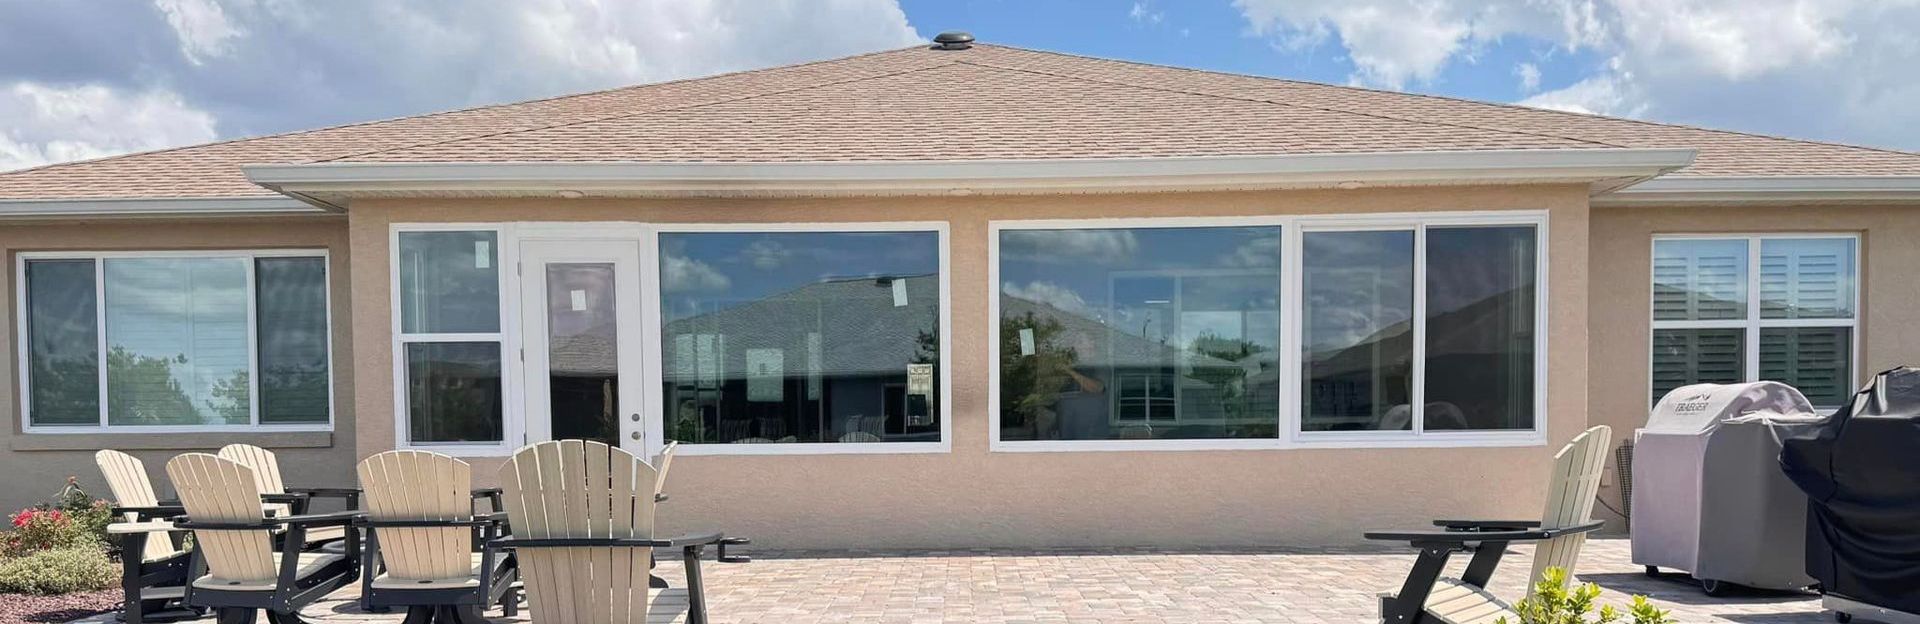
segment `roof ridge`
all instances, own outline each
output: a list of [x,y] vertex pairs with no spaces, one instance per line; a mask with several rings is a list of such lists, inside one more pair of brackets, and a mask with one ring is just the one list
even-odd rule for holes
[[[1647,120],[1528,106],[1515,103],[1478,100],[1437,94],[1328,83],[1290,78],[1239,73],[1210,69],[1178,66],[1134,60],[1103,57],[1077,53],[1007,45],[982,43],[975,47],[993,47],[1024,52],[1048,54],[1161,69],[1201,73],[1345,90],[1474,104],[1539,113],[1622,122],[1665,128],[1677,128],[1705,132],[1872,151],[1907,156],[1920,156],[1919,152],[1884,147],[1790,137],[1762,133]],[[1384,118],[1423,123],[1435,123],[1329,107],[1325,110],[1377,115]],[[1539,136],[1591,142],[1592,140],[1539,132]],[[1460,127],[1491,129],[1461,124]],[[1117,84],[1133,84],[1113,81]],[[1306,108],[1318,108],[1293,104]]]
[[946,61],[912,68],[842,80],[814,83],[792,88],[767,91],[746,95],[634,112],[630,112],[539,126],[468,135],[449,139],[341,155],[318,160],[312,162],[334,162],[371,155],[508,135],[526,132],[533,132],[690,109],[738,102],[765,97],[794,93],[816,89],[902,75],[959,64],[961,61]]
[[[110,155],[87,159],[49,163],[27,168],[0,172],[0,177],[30,172],[105,161],[253,141],[304,136],[324,132],[402,121],[434,118],[489,109],[534,104],[734,76],[780,70],[788,70],[918,49],[923,45],[917,45],[893,48],[800,63],[747,69],[654,82],[635,84],[508,102],[475,105],[469,107],[338,124],[279,133],[255,135]],[[373,151],[369,153],[437,144],[444,141],[437,141]],[[354,155],[348,155],[305,161],[307,162],[325,162]],[[470,138],[476,138],[491,135],[481,134]]]
[[1593,139],[1505,128],[1493,128],[1468,124],[1412,119],[1377,113],[1358,111],[1332,107],[1316,106],[1258,98],[1137,84],[1123,81],[1092,78],[1023,67],[1011,67],[965,60],[957,62],[983,67],[1011,71],[1019,71],[1061,78],[1102,84],[1117,85],[1149,90],[1247,102],[1260,103],[1293,108],[1331,112],[1424,125],[1477,130],[1507,134],[1559,139],[1612,148],[1627,148],[1631,147]]

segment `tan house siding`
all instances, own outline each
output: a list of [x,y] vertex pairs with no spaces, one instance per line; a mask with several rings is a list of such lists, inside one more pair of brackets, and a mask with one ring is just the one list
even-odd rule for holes
[[[1920,363],[1920,281],[1912,277],[1920,262],[1920,215],[1912,205],[1854,206],[1807,206],[1767,207],[1602,207],[1592,211],[1592,251],[1590,267],[1594,278],[1589,314],[1592,335],[1600,337],[1590,349],[1591,393],[1588,409],[1592,423],[1614,426],[1618,443],[1631,439],[1631,432],[1644,424],[1650,404],[1649,366],[1652,237],[1657,234],[1696,233],[1766,234],[1771,233],[1851,233],[1860,235],[1860,305],[1856,382],[1868,374],[1898,365]],[[1602,492],[1603,500],[1618,507],[1618,481],[1610,478]]]
[[[350,281],[345,220],[338,218],[310,217],[241,221],[185,221],[123,220],[88,223],[34,224],[0,224],[0,251],[4,251],[6,269],[0,278],[5,293],[8,330],[0,333],[7,356],[0,359],[9,421],[0,452],[0,508],[8,511],[46,500],[58,491],[68,476],[78,476],[89,493],[108,498],[108,491],[91,456],[97,448],[125,450],[143,459],[158,490],[169,492],[162,467],[167,459],[180,452],[207,451],[238,441],[276,449],[291,485],[337,485],[351,483],[356,420],[351,402],[355,367],[349,366],[353,335],[347,286]],[[333,331],[335,427],[332,433],[198,433],[22,434],[18,361],[17,253],[31,251],[74,251],[233,250],[274,248],[324,248],[330,251],[329,275]]]
[[[681,457],[675,464],[661,523],[664,531],[712,527],[750,536],[765,547],[959,547],[980,546],[1312,544],[1357,542],[1362,527],[1416,524],[1436,516],[1525,517],[1538,515],[1548,454],[1586,424],[1588,207],[1582,186],[1063,196],[925,197],[793,200],[439,200],[397,199],[356,201],[349,214],[353,275],[354,366],[363,373],[353,401],[359,422],[358,456],[394,448],[389,252],[390,223],[547,221],[769,222],[946,221],[951,225],[952,451],[935,454]],[[1487,210],[1544,209],[1550,214],[1548,446],[1505,448],[989,453],[988,336],[988,221],[999,219],[1202,216]],[[499,459],[474,459],[477,480],[491,481]]]

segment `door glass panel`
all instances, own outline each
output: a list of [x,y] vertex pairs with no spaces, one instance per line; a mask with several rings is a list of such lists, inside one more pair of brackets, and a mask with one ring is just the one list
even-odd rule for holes
[[618,362],[617,318],[614,294],[615,266],[610,263],[551,263],[546,266],[550,411],[553,439],[592,439],[618,446]]

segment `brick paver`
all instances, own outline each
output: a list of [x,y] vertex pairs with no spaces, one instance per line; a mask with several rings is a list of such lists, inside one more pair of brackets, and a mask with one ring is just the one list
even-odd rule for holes
[[[1371,622],[1377,618],[1376,592],[1399,584],[1413,559],[1409,550],[1392,548],[1181,551],[1134,549],[1035,551],[944,551],[909,553],[756,553],[757,560],[746,565],[705,564],[711,613],[714,623],[765,624],[913,624],[939,622],[1027,623],[1234,623]],[[1623,602],[1629,593],[1646,593],[1685,624],[1713,623],[1774,624],[1830,621],[1810,594],[1752,592],[1729,598],[1707,598],[1696,586],[1676,578],[1650,579],[1630,562],[1626,540],[1604,539],[1590,542],[1582,555],[1580,576],[1605,588],[1610,602]],[[310,620],[331,624],[392,623],[400,616],[359,613],[352,604],[353,591],[346,589],[303,613]],[[1492,583],[1497,595],[1517,598],[1531,552],[1522,546],[1511,553]],[[660,572],[678,585],[678,568],[663,562]]]

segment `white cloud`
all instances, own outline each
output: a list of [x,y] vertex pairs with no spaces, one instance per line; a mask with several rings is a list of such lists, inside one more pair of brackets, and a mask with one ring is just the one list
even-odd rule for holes
[[1052,282],[1040,281],[1033,281],[1023,286],[1011,283],[1003,284],[1002,290],[1003,294],[1017,298],[1045,304],[1067,312],[1084,315],[1088,315],[1090,308],[1085,298],[1072,289]]
[[176,94],[159,90],[129,93],[98,85],[63,87],[27,82],[15,82],[0,87],[0,118],[6,126],[0,128],[0,172],[49,163],[99,157],[119,153],[215,140],[216,134],[214,116],[186,105]]
[[1130,6],[1129,17],[1137,23],[1148,24],[1159,24],[1165,19],[1165,12],[1152,9],[1150,0],[1137,0]]
[[764,270],[772,270],[785,265],[787,261],[795,255],[793,251],[781,244],[771,240],[758,240],[748,245],[741,250],[741,255],[751,264],[755,267]]
[[674,292],[717,291],[726,289],[731,286],[730,278],[712,266],[704,262],[673,254],[662,254],[662,291]]
[[1220,262],[1228,266],[1248,268],[1277,267],[1280,262],[1280,248],[1281,242],[1278,237],[1262,237],[1252,239],[1242,244],[1229,253],[1221,257]]
[[1003,254],[1020,258],[1062,263],[1086,263],[1105,264],[1125,261],[1132,258],[1139,245],[1133,233],[1127,230],[1106,229],[1102,230],[1010,230],[1003,233]]
[[[1235,0],[1254,32],[1287,49],[1337,40],[1353,65],[1350,82],[1392,88],[1431,83],[1452,65],[1472,62],[1491,46],[1515,44],[1599,56],[1607,61],[1571,79],[1543,75],[1542,80],[1564,85],[1529,97],[1524,104],[1868,144],[1920,146],[1920,108],[1910,104],[1916,91],[1912,67],[1920,58],[1920,0],[1780,0],[1759,6],[1745,0]],[[1533,93],[1533,80],[1520,68],[1522,93]]]
[[1519,78],[1521,92],[1532,93],[1538,90],[1541,75],[1538,66],[1532,63],[1520,63],[1515,66],[1514,73]]
[[244,33],[229,21],[220,5],[213,0],[153,0],[179,39],[181,52],[189,62],[195,65],[201,64],[204,58],[224,55],[228,50],[228,42]]
[[[0,85],[26,80],[59,85],[98,84],[126,94],[162,90],[213,116],[223,137],[266,134],[810,61],[912,45],[922,40],[893,0],[463,0],[289,2],[282,0],[158,0],[108,9],[94,3],[0,0],[8,18],[0,21]],[[42,134],[16,117],[0,117],[0,132]],[[155,133],[138,141],[141,145],[181,143],[184,133]],[[42,53],[55,44],[62,54]]]

